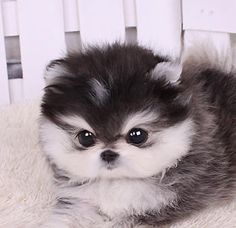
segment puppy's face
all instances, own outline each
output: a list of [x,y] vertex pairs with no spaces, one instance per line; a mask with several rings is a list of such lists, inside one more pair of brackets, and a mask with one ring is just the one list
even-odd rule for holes
[[173,75],[178,73],[172,65],[164,62],[162,58],[155,56],[149,51],[136,46],[129,46],[116,45],[98,49],[92,49],[82,54],[76,54],[61,60],[55,61],[48,67],[47,74],[48,85],[45,90],[42,106],[42,115],[40,131],[40,135],[43,148],[49,159],[57,168],[64,171],[72,178],[83,180],[99,178],[144,178],[159,174],[175,164],[188,152],[194,130],[193,123],[189,115],[189,99],[179,84],[168,81]]

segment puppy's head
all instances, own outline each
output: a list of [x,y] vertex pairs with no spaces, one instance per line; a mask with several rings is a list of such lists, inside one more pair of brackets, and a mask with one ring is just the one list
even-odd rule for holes
[[51,162],[58,168],[72,177],[83,180],[99,178],[143,178],[155,175],[176,164],[178,160],[188,152],[193,132],[193,124],[189,114],[190,99],[181,84],[177,80],[181,72],[179,66],[169,62],[165,59],[154,55],[151,51],[140,47],[115,44],[115,45],[98,48],[91,48],[83,53],[69,54],[66,58],[54,61],[47,67],[46,76],[47,85],[42,104],[42,115],[40,133],[43,149]]

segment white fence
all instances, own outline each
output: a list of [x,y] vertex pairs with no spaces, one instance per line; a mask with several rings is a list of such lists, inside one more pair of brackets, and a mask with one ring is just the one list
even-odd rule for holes
[[[74,38],[74,42],[77,47],[88,43],[111,42],[118,40],[123,41],[130,39],[129,31],[134,31],[134,37],[140,44],[149,46],[158,52],[170,55],[174,58],[180,55],[183,42],[182,33],[188,34],[193,30],[214,31],[214,37],[219,37],[225,45],[232,45],[232,33],[236,33],[236,0],[119,0],[2,0],[0,3],[0,104],[5,104],[17,102],[21,100],[35,98],[40,96],[44,85],[43,78],[43,74],[46,64],[51,60],[62,56],[71,45],[72,39],[66,39],[68,34],[77,34]],[[12,47],[7,45],[10,38],[19,38],[19,46],[20,60],[24,78],[8,79],[7,64],[12,59],[7,59],[6,55]]]

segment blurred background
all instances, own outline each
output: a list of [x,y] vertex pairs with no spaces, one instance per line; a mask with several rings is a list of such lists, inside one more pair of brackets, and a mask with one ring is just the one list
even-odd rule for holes
[[16,103],[41,97],[44,85],[43,74],[46,66],[50,60],[62,57],[67,51],[78,51],[91,44],[98,44],[111,43],[115,41],[140,44],[151,48],[157,53],[169,56],[174,59],[178,59],[184,47],[190,46],[193,38],[201,40],[209,39],[220,48],[228,47],[233,51],[236,43],[236,0],[230,0],[0,0],[0,105]]

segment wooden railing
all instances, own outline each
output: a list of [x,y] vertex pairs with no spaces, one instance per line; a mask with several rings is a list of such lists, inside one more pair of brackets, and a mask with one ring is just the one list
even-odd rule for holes
[[[2,0],[0,4],[0,104],[6,104],[18,102],[27,99],[33,99],[41,96],[44,85],[43,75],[45,67],[50,60],[61,57],[69,49],[73,47],[77,50],[88,44],[119,41],[134,42],[150,47],[155,51],[176,58],[180,56],[183,46],[189,39],[183,39],[183,33],[187,37],[191,36],[193,30],[198,30],[210,32],[215,38],[220,37],[220,45],[228,45],[232,46],[232,34],[236,32],[236,0],[230,0],[111,0],[16,0]],[[12,78],[15,69],[17,76]]]

